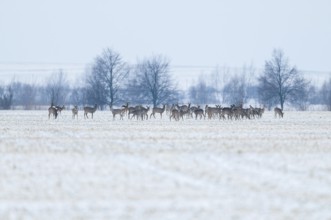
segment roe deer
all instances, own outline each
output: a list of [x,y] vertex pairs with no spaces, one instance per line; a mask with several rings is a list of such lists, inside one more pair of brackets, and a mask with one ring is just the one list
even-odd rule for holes
[[277,117],[277,114],[279,118],[283,118],[283,114],[285,114],[281,111],[283,110],[277,107],[274,108],[275,118]]
[[200,108],[200,106],[191,106],[190,109],[190,115],[192,119],[193,117],[193,115],[194,111]]
[[172,117],[173,118],[177,121],[179,120],[180,116],[180,111],[178,109],[174,108],[175,109],[172,109],[170,117],[170,122]]
[[177,107],[178,110],[181,111],[187,112],[190,108],[190,104],[191,106],[190,102],[188,106],[186,105],[179,106],[178,103],[174,106]]
[[76,104],[72,110],[72,118],[75,119],[75,115],[76,116],[78,120],[78,108]]
[[[128,119],[130,119],[130,116],[131,114],[134,115],[134,113],[140,110],[142,109],[140,108],[144,108],[140,105],[138,105],[134,107],[132,106],[128,107]],[[133,116],[134,117],[133,115],[131,118],[131,120]]]
[[185,115],[190,116],[190,102],[187,108],[181,109],[180,108],[179,113],[180,119],[181,117],[183,121],[183,116]]
[[92,117],[93,120],[93,115],[94,113],[97,109],[97,105],[96,103],[94,107],[87,107],[89,106],[85,107],[84,108],[84,120],[86,116],[87,119],[88,117],[88,113],[91,113]]
[[120,120],[123,120],[123,115],[124,115],[126,110],[125,108],[121,109],[113,109],[112,105],[110,105],[110,111],[112,112],[113,116],[113,120],[115,120],[115,116],[118,115],[120,116]]
[[226,119],[225,115],[227,115],[227,119],[232,119],[233,113],[233,109],[229,107],[224,107],[221,112],[220,119],[222,118],[223,120]]
[[159,113],[161,117],[162,120],[162,115],[165,110],[165,105],[164,103],[163,108],[153,107],[152,112],[150,115],[150,119],[153,114],[154,117],[155,119],[155,113]]
[[64,104],[61,108],[61,106],[55,106],[56,110],[57,108],[58,113],[62,114],[61,113],[61,111],[65,109],[65,108]]
[[212,119],[215,116],[219,115],[221,110],[221,106],[217,105],[215,106],[217,107],[209,107],[207,104],[205,107],[205,113],[208,117],[208,119]]
[[147,114],[150,108],[148,105],[147,108],[145,108],[141,106],[137,107],[129,114],[132,114],[131,120],[133,117],[137,117],[137,121],[138,120],[140,116],[141,120],[144,120],[145,116],[147,121],[148,119],[148,114]]
[[195,118],[196,120],[199,115],[201,120],[203,115],[204,119],[205,119],[205,115],[203,109],[200,108],[200,106],[198,106],[197,109],[194,110]]
[[50,115],[54,115],[52,116],[56,119],[58,115],[58,113],[56,107],[52,106],[48,108],[48,117],[50,120]]
[[122,105],[122,107],[124,110],[124,115],[128,114],[129,110],[129,103],[128,102],[124,105]]

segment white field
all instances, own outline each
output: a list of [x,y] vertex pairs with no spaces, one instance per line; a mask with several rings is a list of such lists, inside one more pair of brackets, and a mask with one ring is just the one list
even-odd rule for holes
[[47,111],[0,111],[0,219],[142,219],[205,219],[331,219],[331,112],[285,112],[284,119],[274,119],[272,112],[266,112],[262,119],[234,121],[204,120],[189,119],[177,122],[164,118],[145,121],[129,120],[113,120],[110,111],[96,112],[93,120],[84,120],[80,111],[78,120],[72,120],[70,111],[66,111],[56,120],[48,120]]

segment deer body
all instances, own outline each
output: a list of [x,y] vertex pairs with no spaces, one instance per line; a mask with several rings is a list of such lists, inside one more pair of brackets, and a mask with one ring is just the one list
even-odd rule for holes
[[50,117],[52,114],[55,119],[56,119],[58,115],[57,108],[54,106],[52,106],[48,108],[48,117],[50,120]]
[[281,111],[283,110],[277,107],[274,108],[275,118],[277,117],[277,114],[279,118],[283,118],[283,114],[285,114]]
[[137,121],[138,120],[140,116],[141,120],[144,120],[145,116],[147,120],[148,118],[148,114],[147,114],[149,110],[150,107],[148,106],[147,108],[141,107],[143,106],[140,106],[136,107],[131,113],[132,115],[131,120],[133,117],[137,117]]
[[128,112],[127,110],[128,118],[129,120],[130,118],[130,114],[134,114],[133,113],[136,109],[136,107],[130,106],[132,107],[128,107]]
[[57,108],[58,113],[62,114],[61,113],[61,111],[65,109],[65,108],[64,104],[61,108],[61,106],[55,106],[56,110]]
[[232,119],[233,112],[232,109],[233,108],[225,107],[223,108],[222,109],[222,110],[220,118],[221,118],[225,119],[225,115],[227,115],[227,119]]
[[113,116],[113,120],[114,120],[116,115],[119,115],[121,120],[123,120],[123,115],[124,115],[126,110],[125,108],[121,109],[113,109],[111,105],[110,108],[111,113],[112,111]]
[[180,111],[177,109],[172,109],[170,117],[170,122],[172,117],[173,118],[177,121],[179,120],[180,116]]
[[186,105],[178,106],[180,105],[176,104],[177,109],[180,111],[185,111],[185,112],[189,110],[190,108],[190,102],[188,106]]
[[93,120],[93,115],[94,113],[97,109],[97,105],[96,103],[94,107],[84,107],[84,119],[85,117],[88,118],[88,113],[91,113],[92,117]]
[[220,113],[221,109],[219,106],[215,107],[209,107],[207,104],[205,108],[205,113],[208,117],[208,119],[212,119],[213,117],[214,116],[218,115]]
[[203,109],[198,108],[194,110],[195,118],[196,120],[199,115],[201,120],[202,119],[202,115],[205,119],[205,115]]
[[162,119],[162,115],[165,110],[165,105],[163,105],[163,108],[153,107],[152,112],[150,116],[150,119],[153,114],[154,117],[155,119],[155,113],[159,113]]
[[78,120],[78,108],[79,107],[75,106],[74,107],[72,110],[72,117],[74,120],[76,116]]

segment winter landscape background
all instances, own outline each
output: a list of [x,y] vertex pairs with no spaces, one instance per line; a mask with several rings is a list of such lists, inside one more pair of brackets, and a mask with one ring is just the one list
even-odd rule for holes
[[[0,1],[0,219],[69,219],[305,219],[331,219],[331,42],[331,2],[327,0],[257,0],[243,1],[207,0],[203,1],[187,0],[176,1],[124,0],[119,1],[105,0],[92,1],[68,0],[47,1],[41,0]],[[160,115],[145,120],[146,108],[150,117],[153,110],[165,111],[161,120]],[[92,118],[84,119],[84,108],[95,113]],[[195,119],[194,114],[203,112],[205,117]],[[72,109],[78,112],[78,118],[72,118]],[[274,110],[278,112],[284,118],[274,117]],[[137,117],[128,120],[127,112]]]
[[110,111],[96,111],[93,119],[84,119],[80,111],[78,120],[72,119],[70,111],[63,111],[57,120],[48,120],[46,111],[2,111],[0,117],[1,132],[0,137],[0,219],[210,219],[327,219],[331,216],[330,159],[331,121],[330,112],[286,112],[283,119],[274,118],[273,112],[266,112],[261,119],[247,120],[204,120],[186,119],[178,121],[170,121],[168,117],[145,120],[112,120]]

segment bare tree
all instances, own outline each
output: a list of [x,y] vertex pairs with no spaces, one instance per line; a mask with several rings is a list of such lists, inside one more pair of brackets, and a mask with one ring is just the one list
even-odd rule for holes
[[311,103],[312,103],[319,100],[313,100],[314,98],[314,87],[308,83],[307,83],[306,87],[300,92],[296,93],[293,97],[292,95],[290,101],[295,108],[302,111],[306,111]]
[[224,102],[230,104],[241,105],[245,103],[247,99],[246,90],[246,79],[244,75],[241,76],[237,75],[233,75],[230,79],[228,83],[224,86],[223,90],[224,98]]
[[195,85],[194,85],[189,88],[189,99],[194,103],[202,104],[217,103],[218,101],[217,97],[216,99],[216,94],[217,92],[215,88],[207,84],[205,80],[203,75],[200,75],[199,78],[198,83]]
[[134,92],[136,94],[129,93],[134,97],[140,102],[144,102],[147,104],[152,103],[154,108],[155,107],[161,104],[172,102],[177,99],[178,93],[176,87],[173,82],[169,73],[169,62],[164,56],[158,55],[160,56],[155,56],[138,63],[134,76],[129,85],[129,90]]
[[4,109],[7,110],[11,108],[13,101],[13,96],[14,98],[13,91],[10,85],[8,86],[0,86],[0,109]]
[[210,87],[211,87],[215,90],[215,94],[214,94],[217,101],[215,102],[217,103],[221,103],[224,101],[224,97],[223,90],[224,86],[228,80],[230,73],[230,68],[226,66],[222,66],[224,67],[217,67],[211,72],[210,77]]
[[77,87],[73,87],[75,88],[71,88],[71,91],[69,99],[70,104],[77,105],[82,105],[86,103],[85,97],[86,93],[86,89],[85,88]]
[[14,95],[14,102],[13,100],[14,105],[21,105],[26,110],[31,110],[36,103],[37,90],[37,86],[33,84],[30,84],[18,82],[13,82],[11,85]]
[[65,74],[62,70],[59,70],[59,71],[52,74],[49,78],[46,85],[46,91],[51,106],[54,105],[62,104],[65,102],[67,94],[68,94],[69,86],[66,75]]
[[92,72],[88,73],[87,72],[85,91],[84,89],[85,95],[86,100],[85,98],[86,103],[84,102],[83,104],[88,104],[92,105],[93,104],[97,104],[102,109],[108,103],[107,98],[107,93],[106,88],[104,84],[100,78],[98,74],[94,74]]
[[330,79],[325,81],[322,86],[321,90],[322,102],[325,106],[326,105],[328,111],[331,111],[331,77]]
[[274,104],[279,103],[282,110],[285,102],[288,101],[291,103],[298,98],[302,98],[301,95],[305,93],[308,88],[309,84],[301,75],[295,67],[291,67],[289,64],[288,58],[284,57],[284,53],[280,50],[274,50],[273,53],[272,59],[265,62],[265,66],[264,70],[263,75],[258,78],[259,85],[258,88],[261,99],[265,104]]
[[249,90],[252,89],[252,79],[255,73],[255,69],[253,65],[248,66],[244,65],[238,72],[240,73],[236,74],[235,74],[229,77],[228,75],[228,82],[224,85],[223,90],[223,101],[229,104],[242,105],[246,103],[250,97],[251,93]]
[[108,104],[112,106],[112,105],[118,102],[119,98],[119,93],[120,89],[124,86],[124,80],[126,80],[130,70],[129,65],[125,62],[124,62],[119,53],[111,49],[107,48],[103,52],[100,56],[97,56],[92,67],[91,73],[89,75],[86,82],[90,90],[90,92],[95,98],[100,99],[94,102],[100,105]]

